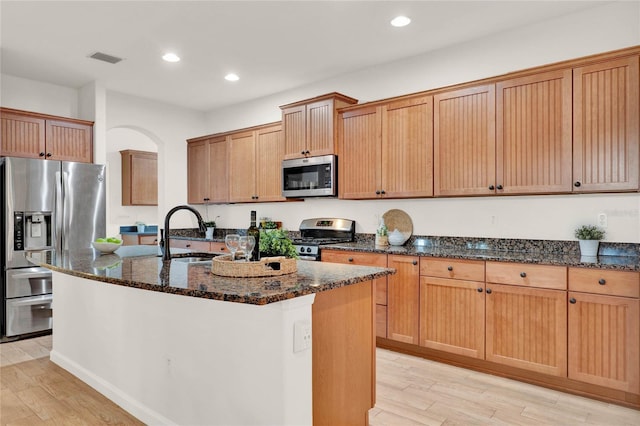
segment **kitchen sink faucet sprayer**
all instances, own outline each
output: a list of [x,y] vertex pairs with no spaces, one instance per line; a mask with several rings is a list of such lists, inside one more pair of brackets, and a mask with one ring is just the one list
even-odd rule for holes
[[206,232],[206,226],[199,212],[193,208],[189,206],[185,205],[180,205],[171,209],[167,214],[165,218],[164,227],[164,240],[162,245],[163,249],[163,260],[171,260],[170,247],[170,231],[169,224],[171,216],[178,210],[188,210],[192,212],[196,217],[198,221],[199,230],[204,233]]

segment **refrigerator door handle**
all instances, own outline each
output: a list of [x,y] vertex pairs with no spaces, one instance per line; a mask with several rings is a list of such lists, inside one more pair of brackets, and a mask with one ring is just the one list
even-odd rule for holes
[[68,172],[62,172],[62,182],[63,196],[62,215],[61,213],[62,221],[62,249],[66,252],[69,248],[69,239],[68,237],[70,229],[70,222],[71,218],[69,216],[71,209],[71,204],[70,200],[71,194],[69,183],[69,176]]
[[56,172],[55,195],[55,249],[58,256],[61,256],[62,250],[62,231],[63,209],[62,179],[61,172]]

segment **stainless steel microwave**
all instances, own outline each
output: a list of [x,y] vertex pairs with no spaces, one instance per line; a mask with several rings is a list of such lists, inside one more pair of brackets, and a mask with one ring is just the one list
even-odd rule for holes
[[290,197],[294,198],[301,197],[337,196],[337,157],[334,155],[321,156],[287,160],[283,160],[282,165],[282,193],[284,197]]

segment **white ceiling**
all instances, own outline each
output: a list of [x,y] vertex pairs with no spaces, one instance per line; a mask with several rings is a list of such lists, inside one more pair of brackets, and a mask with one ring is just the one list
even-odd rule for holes
[[[1,72],[5,74],[76,88],[95,80],[112,90],[203,111],[243,102],[379,64],[400,59],[607,3],[592,1],[287,1],[15,1],[1,0],[0,5],[0,46]],[[97,51],[124,58],[122,62],[114,65],[87,58]],[[412,18],[412,23],[406,28],[392,28],[388,21],[400,13]],[[175,51],[183,60],[177,63],[165,63],[160,57],[167,51]],[[236,72],[242,80],[231,84],[222,78],[229,72]]]

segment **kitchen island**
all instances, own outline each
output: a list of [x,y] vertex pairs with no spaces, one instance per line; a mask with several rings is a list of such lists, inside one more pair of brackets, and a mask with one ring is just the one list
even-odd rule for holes
[[118,249],[115,254],[101,255],[89,250],[66,254],[48,267],[53,270],[55,315],[51,360],[89,384],[144,422],[150,424],[366,424],[368,410],[375,404],[375,353],[374,280],[394,272],[384,268],[358,267],[299,261],[297,273],[274,277],[244,279],[219,277],[211,274],[211,263],[175,259],[165,263],[157,255],[157,247],[131,246]]

